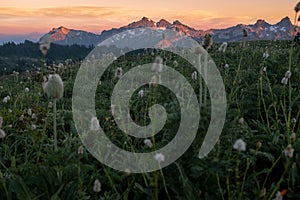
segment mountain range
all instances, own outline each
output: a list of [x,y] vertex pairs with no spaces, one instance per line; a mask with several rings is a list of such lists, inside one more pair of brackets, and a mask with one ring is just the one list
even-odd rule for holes
[[[177,20],[171,23],[164,19],[162,19],[156,22],[146,17],[144,17],[138,21],[133,22],[125,26],[118,28],[113,28],[109,30],[105,30],[98,34],[93,33],[81,30],[77,30],[69,29],[63,26],[56,28],[54,28],[46,34],[50,34],[53,42],[58,44],[67,45],[78,44],[87,46],[91,45],[95,45],[104,40],[114,35],[124,31],[136,28],[150,27],[154,28],[163,29],[169,29],[177,31],[181,33],[189,36],[199,41],[207,34],[211,34],[215,42],[229,42],[240,41],[243,37],[243,28],[247,31],[248,35],[247,40],[286,40],[292,38],[293,26],[290,19],[287,17],[285,17],[275,24],[270,24],[264,20],[261,19],[257,20],[255,24],[246,25],[242,24],[222,29],[197,30],[184,24]],[[300,27],[296,27],[297,31],[300,31]]]

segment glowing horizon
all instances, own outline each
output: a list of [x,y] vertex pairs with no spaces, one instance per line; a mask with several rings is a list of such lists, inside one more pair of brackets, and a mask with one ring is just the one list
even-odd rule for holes
[[289,2],[282,0],[277,0],[260,2],[259,0],[253,0],[250,2],[243,2],[236,0],[232,0],[230,4],[217,0],[212,0],[208,2],[192,0],[187,0],[183,2],[178,0],[169,0],[162,2],[155,0],[145,2],[134,0],[115,0],[111,2],[92,0],[73,0],[71,5],[67,2],[61,2],[58,0],[46,1],[42,2],[35,0],[28,2],[24,0],[4,0],[0,8],[0,14],[1,18],[0,27],[0,34],[17,34],[44,33],[54,28],[62,26],[72,29],[83,30],[96,33],[100,33],[103,30],[124,26],[134,21],[138,21],[144,16],[157,22],[161,19],[165,19],[170,22],[178,20],[187,25],[196,29],[206,30],[213,28],[224,28],[238,24],[253,24],[259,19],[263,19],[269,23],[273,24],[287,16],[293,21],[294,13],[293,9],[297,1]]

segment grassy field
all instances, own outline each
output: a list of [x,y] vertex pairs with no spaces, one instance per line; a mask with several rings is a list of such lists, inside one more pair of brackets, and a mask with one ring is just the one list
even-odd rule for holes
[[[203,159],[198,159],[198,153],[210,121],[210,103],[208,94],[207,105],[201,108],[201,118],[196,138],[191,146],[180,159],[167,167],[151,173],[137,174],[116,171],[100,163],[84,148],[75,127],[72,114],[72,102],[73,86],[80,63],[72,62],[61,63],[60,67],[50,66],[41,72],[33,70],[24,73],[7,75],[0,77],[0,114],[3,118],[2,128],[0,143],[0,199],[65,199],[213,199],[281,199],[300,199],[300,141],[299,137],[300,105],[300,48],[291,45],[291,41],[254,41],[243,43],[229,43],[225,53],[218,51],[220,44],[214,44],[208,51],[216,64],[223,78],[227,96],[227,113],[225,125],[218,142],[208,156]],[[118,80],[115,76],[116,68],[121,67],[124,74],[133,67],[154,61],[155,55],[141,53],[126,55],[119,58],[110,66],[101,79],[96,96],[96,110],[100,125],[111,140],[121,148],[137,152],[148,152],[166,145],[176,133],[180,119],[179,105],[174,94],[160,86],[155,87],[143,86],[144,96],[140,97],[137,90],[132,97],[130,103],[131,117],[142,126],[148,124],[147,108],[154,103],[159,103],[165,107],[170,116],[161,132],[152,139],[153,147],[146,146],[143,140],[125,135],[116,124],[110,110],[110,96],[114,87]],[[47,97],[42,88],[42,75],[58,73],[64,82],[64,93],[62,98],[57,101],[56,112],[53,111],[53,99]],[[168,66],[173,66],[175,60],[178,64],[174,68],[187,78],[197,94],[199,94],[199,76],[192,78],[193,69],[187,62],[169,53],[157,52]],[[57,123],[57,136],[58,150],[54,151],[54,118]],[[246,144],[246,149],[238,148],[234,143],[241,138]],[[268,56],[262,57],[265,52]]]

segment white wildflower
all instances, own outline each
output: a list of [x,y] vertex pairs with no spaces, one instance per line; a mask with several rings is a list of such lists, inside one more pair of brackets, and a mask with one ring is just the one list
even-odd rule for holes
[[268,52],[264,52],[263,54],[263,58],[266,59],[270,56],[269,55]]
[[164,162],[165,160],[165,156],[161,153],[156,153],[154,157],[156,161],[160,162]]
[[150,139],[146,139],[145,138],[144,143],[147,147],[152,148],[153,145]]
[[115,75],[115,77],[120,78],[123,76],[123,69],[120,67],[119,66],[116,70]]
[[240,125],[244,124],[244,120],[245,121],[243,117],[241,117],[238,122],[240,123],[238,124],[242,124]]
[[29,88],[27,86],[25,89],[26,94],[27,93],[29,92]]
[[292,158],[294,153],[294,149],[293,149],[291,144],[290,143],[284,151],[286,157],[288,157]]
[[286,85],[288,84],[288,78],[284,77],[283,77],[281,81],[281,84]]
[[233,146],[233,148],[237,150],[238,151],[246,151],[246,143],[241,139],[237,139],[239,140],[236,140]]
[[0,129],[0,139],[1,139],[5,138],[6,134],[4,130]]
[[294,142],[296,139],[296,134],[297,133],[293,132],[290,137]]
[[277,191],[275,198],[272,200],[283,200],[283,196],[282,196],[280,191]]
[[97,193],[101,191],[101,184],[99,180],[97,178],[94,182],[93,189],[93,191]]
[[81,155],[83,154],[84,148],[82,144],[81,146],[79,146],[78,150],[78,154]]
[[53,74],[48,76],[48,81],[43,83],[43,87],[44,91],[48,96],[48,97],[52,98],[59,99],[63,96],[64,88],[63,82],[61,78],[58,74]]
[[227,49],[228,43],[227,42],[223,42],[220,46],[218,50],[219,52],[224,53],[225,53],[226,49]]
[[140,90],[138,93],[138,95],[141,99],[144,95],[144,90]]
[[291,71],[287,70],[289,71],[286,71],[285,76],[286,78],[290,79],[292,74]]
[[3,123],[3,118],[4,117],[0,116],[0,129],[2,127]]
[[198,71],[194,71],[191,76],[193,80],[197,80],[198,73],[196,72]]
[[30,116],[32,116],[32,111],[30,107],[27,111],[27,114]]

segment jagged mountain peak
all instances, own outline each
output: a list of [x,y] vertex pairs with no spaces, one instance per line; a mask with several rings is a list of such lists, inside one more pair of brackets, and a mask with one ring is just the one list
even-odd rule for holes
[[157,27],[165,27],[166,28],[172,25],[170,22],[164,19],[161,19],[160,21],[156,23],[157,25]]
[[148,27],[156,27],[156,23],[152,20],[146,17],[142,17],[142,19],[138,21],[131,23],[126,26],[120,28],[133,28]]
[[279,26],[288,26],[288,27],[292,26],[292,23],[289,17],[287,16],[282,19],[280,19],[282,20],[275,25]]

